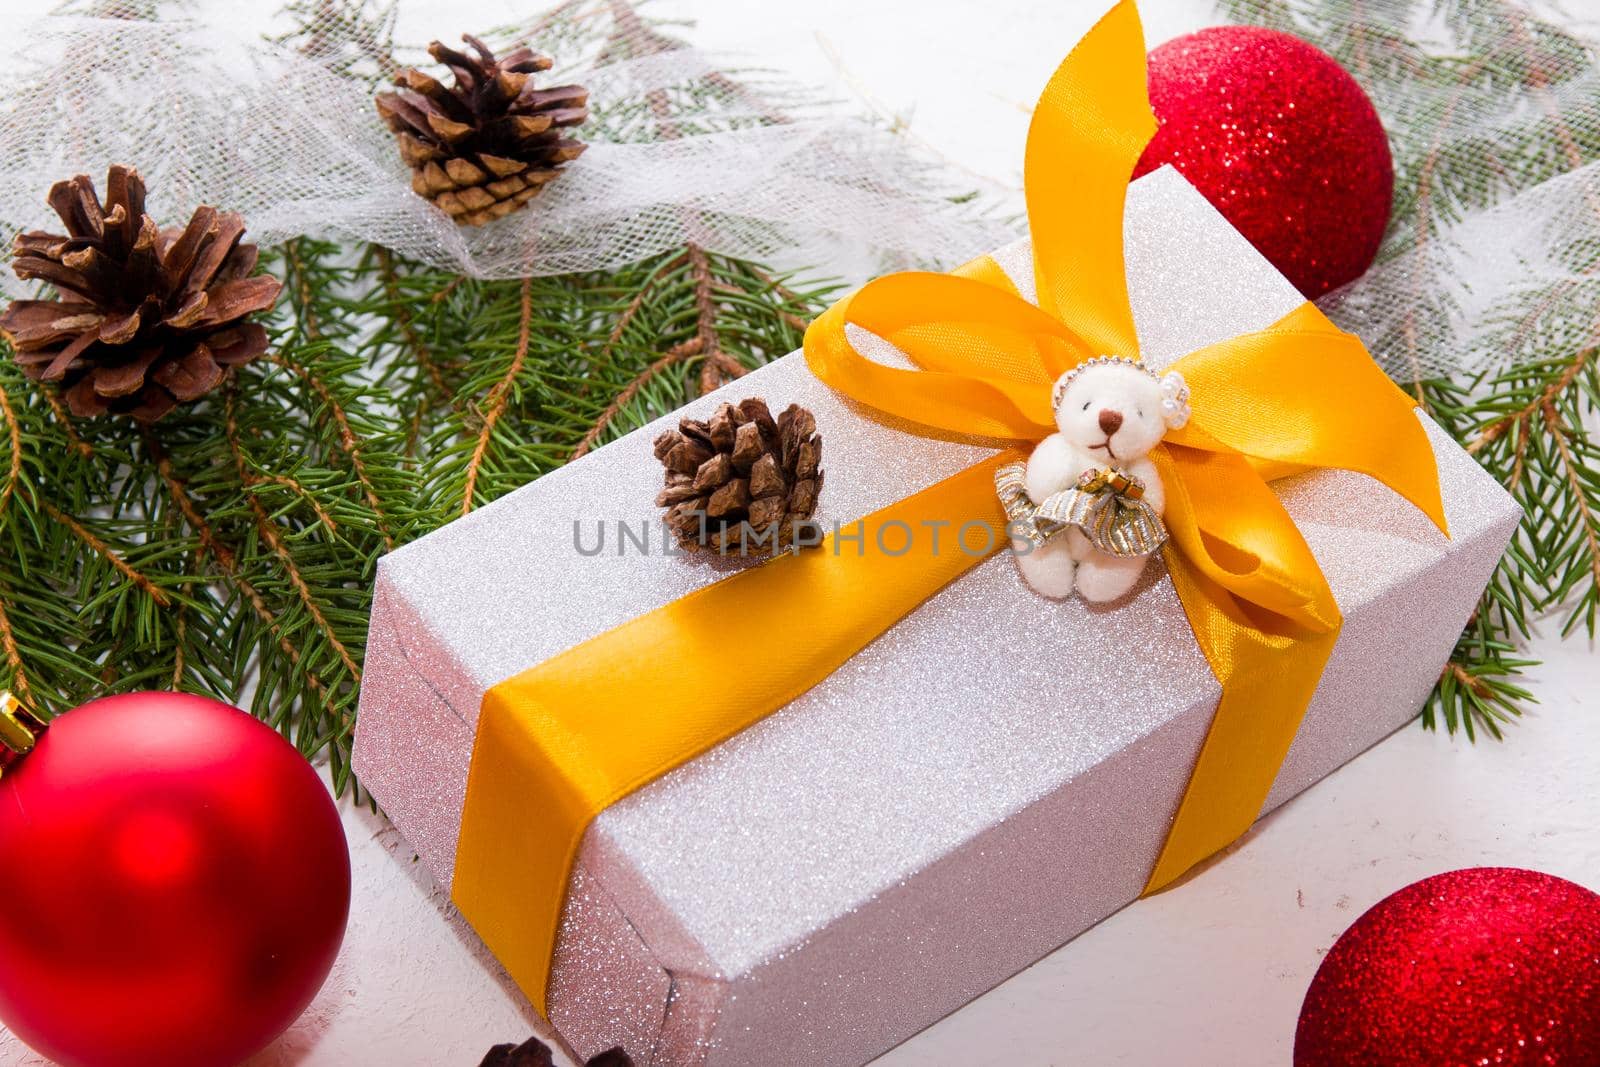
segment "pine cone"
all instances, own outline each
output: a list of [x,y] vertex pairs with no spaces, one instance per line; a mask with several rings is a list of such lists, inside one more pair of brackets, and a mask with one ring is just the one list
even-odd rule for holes
[[579,156],[586,146],[562,137],[562,128],[576,126],[587,120],[587,90],[574,84],[540,90],[533,88],[531,74],[549,69],[552,61],[523,46],[499,60],[477,37],[463,36],[477,56],[457,52],[436,41],[428,47],[431,55],[452,70],[454,84],[450,87],[414,68],[401,69],[394,79],[400,91],[379,93],[375,101],[380,115],[396,135],[403,160],[413,168],[413,189],[461,223],[477,226],[520,209],[558,175],[560,165]]
[[708,548],[723,554],[758,554],[787,548],[793,541],[796,527],[812,518],[824,476],[819,467],[822,442],[811,412],[791,404],[775,421],[764,401],[751,397],[738,405],[722,404],[708,422],[683,418],[677,430],[664,433],[654,443],[655,456],[666,466],[665,486],[655,502],[667,508],[666,522],[684,549]]
[[53,185],[47,199],[67,227],[66,237],[35,231],[16,236],[12,267],[19,278],[48,281],[59,291],[58,300],[16,300],[0,316],[0,328],[13,347],[13,357],[31,380],[58,383],[72,413],[81,417],[123,412],[144,421],[156,420],[177,405],[199,399],[221,382],[225,369],[246,363],[267,351],[267,331],[245,319],[272,306],[282,286],[275,278],[251,275],[257,264],[257,246],[240,242],[245,227],[241,216],[201,205],[185,228],[161,230],[145,211],[145,185],[135,170],[113,165],[108,172],[104,207],[87,175]]
[[[554,1061],[551,1049],[535,1037],[531,1037],[521,1045],[501,1044],[491,1048],[478,1067],[553,1067]],[[597,1055],[588,1060],[584,1067],[633,1067],[633,1060],[619,1048],[613,1048]]]

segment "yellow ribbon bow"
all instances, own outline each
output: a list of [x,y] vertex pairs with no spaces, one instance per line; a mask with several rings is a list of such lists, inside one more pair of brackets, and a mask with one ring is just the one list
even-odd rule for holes
[[[1162,887],[1242,833],[1259,813],[1342,624],[1338,608],[1311,551],[1266,481],[1271,477],[1309,468],[1341,468],[1369,474],[1401,494],[1446,530],[1435,459],[1411,399],[1381,372],[1358,338],[1337,329],[1308,302],[1271,327],[1203,348],[1173,363],[1190,387],[1191,418],[1151,454],[1167,491],[1165,560],[1198,642],[1224,690],[1217,713],[1147,891]],[[1074,365],[1099,355],[1138,357],[1123,258],[1123,207],[1130,175],[1156,125],[1148,100],[1143,35],[1133,0],[1123,0],[1091,30],[1049,81],[1030,125],[1025,162],[1025,187],[1039,305],[1028,304],[993,261],[979,260],[956,276],[911,272],[882,277],[834,305],[806,334],[805,352],[813,372],[836,389],[884,413],[940,431],[1034,443],[1055,430],[1050,385]],[[851,322],[901,348],[922,370],[906,370],[873,363],[854,350],[844,333]]]
[[[991,555],[1004,541],[1005,516],[994,490],[998,455],[866,517],[852,533],[727,578],[620,625],[492,687],[485,695],[476,733],[452,889],[455,902],[542,1012],[569,878],[583,833],[604,808],[785,706],[986,555],[972,549],[967,527],[984,526]],[[1176,364],[1191,389],[1191,420],[1152,454],[1166,488],[1167,566],[1197,640],[1223,687],[1219,707],[1148,889],[1161,887],[1242,833],[1258,814],[1337,636],[1340,613],[1311,553],[1266,479],[1313,466],[1366,472],[1401,493],[1444,527],[1435,461],[1410,400],[1382,375],[1356,338],[1338,331],[1308,303],[1271,328],[1192,352]],[[938,432],[1033,443],[1054,430],[1050,385],[1062,373],[1092,355],[1138,355],[1122,253],[1123,200],[1133,168],[1155,126],[1148,103],[1142,33],[1132,0],[1123,0],[1087,35],[1050,80],[1030,127],[1025,174],[1039,306],[1022,299],[993,260],[983,258],[954,275],[904,272],[874,281],[825,312],[806,333],[805,356],[819,378],[873,408]],[[921,370],[886,367],[862,358],[846,340],[845,323],[855,323],[901,348]],[[883,535],[952,519],[963,529],[961,552]],[[760,672],[727,672],[727,662],[760,662]],[[769,635],[780,628],[789,642],[776,652]],[[807,618],[801,629],[777,621]]]

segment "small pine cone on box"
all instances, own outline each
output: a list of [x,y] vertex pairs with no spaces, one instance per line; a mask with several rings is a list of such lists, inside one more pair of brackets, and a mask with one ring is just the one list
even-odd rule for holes
[[[554,1067],[553,1053],[550,1047],[536,1037],[531,1037],[520,1045],[504,1044],[491,1048],[478,1067]],[[584,1067],[634,1067],[633,1061],[619,1046],[600,1053],[585,1062]]]
[[792,404],[775,419],[763,399],[750,398],[736,405],[723,403],[708,420],[682,419],[677,430],[667,431],[654,442],[655,455],[666,467],[665,484],[656,503],[668,509],[664,520],[682,547],[691,550],[708,549],[721,554],[758,555],[788,548],[814,513],[823,478],[820,466],[821,442],[812,413]]
[[553,61],[522,46],[500,59],[480,40],[469,35],[463,38],[476,54],[470,55],[434,42],[428,49],[433,58],[451,69],[454,85],[448,86],[415,68],[404,68],[394,77],[399,91],[379,93],[375,100],[378,112],[396,136],[402,158],[413,170],[413,189],[462,224],[477,226],[522,208],[559,174],[561,165],[581,155],[586,145],[562,135],[587,119],[587,90],[575,84],[536,90],[531,75],[549,69]]
[[0,316],[0,329],[13,346],[13,357],[29,379],[57,384],[74,416],[123,413],[151,422],[178,405],[199,399],[220,384],[226,370],[253,360],[268,349],[265,328],[246,320],[272,306],[282,286],[276,278],[252,275],[258,260],[257,246],[240,242],[246,225],[240,216],[201,205],[184,228],[160,229],[145,211],[145,183],[131,167],[111,166],[103,205],[89,177],[81,175],[53,186],[47,198],[67,228],[64,236],[34,230],[16,236],[12,268],[20,278],[46,281],[57,289],[57,299],[15,300]]

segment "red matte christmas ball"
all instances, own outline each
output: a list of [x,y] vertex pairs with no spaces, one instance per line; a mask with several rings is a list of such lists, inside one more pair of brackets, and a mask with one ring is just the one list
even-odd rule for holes
[[1270,261],[1309,299],[1357,278],[1373,262],[1387,224],[1393,195],[1394,169],[1387,138],[1375,108],[1355,80],[1330,56],[1292,35],[1256,27],[1218,27],[1177,38],[1156,48],[1149,56],[1149,92],[1159,128],[1137,166],[1136,176],[1170,162]]
[[1294,1067],[1436,1067],[1485,1064],[1512,1067],[1588,1067],[1600,1061],[1600,895],[1558,877],[1515,868],[1471,868],[1426,878],[1384,899],[1360,917],[1334,945],[1316,973],[1301,1010],[1294,1051]]
[[[0,1019],[24,1042],[64,1067],[226,1067],[264,1047],[300,1015],[326,978],[343,937],[349,906],[351,868],[340,818],[318,775],[279,734],[242,711],[203,697],[170,693],[136,693],[99,699],[60,716],[39,734],[33,748],[0,772]],[[0,739],[14,746],[20,716],[0,707]]]

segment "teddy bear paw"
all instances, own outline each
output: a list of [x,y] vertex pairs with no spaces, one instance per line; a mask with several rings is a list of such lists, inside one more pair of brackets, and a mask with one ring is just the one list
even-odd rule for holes
[[1118,599],[1128,594],[1136,584],[1143,570],[1145,562],[1143,557],[1121,558],[1107,556],[1085,560],[1079,564],[1076,576],[1076,586],[1079,593],[1087,602],[1102,603]]
[[1018,568],[1024,579],[1033,590],[1043,596],[1054,599],[1066,598],[1072,594],[1077,566],[1062,538],[1057,538],[1025,554],[1015,556]]

